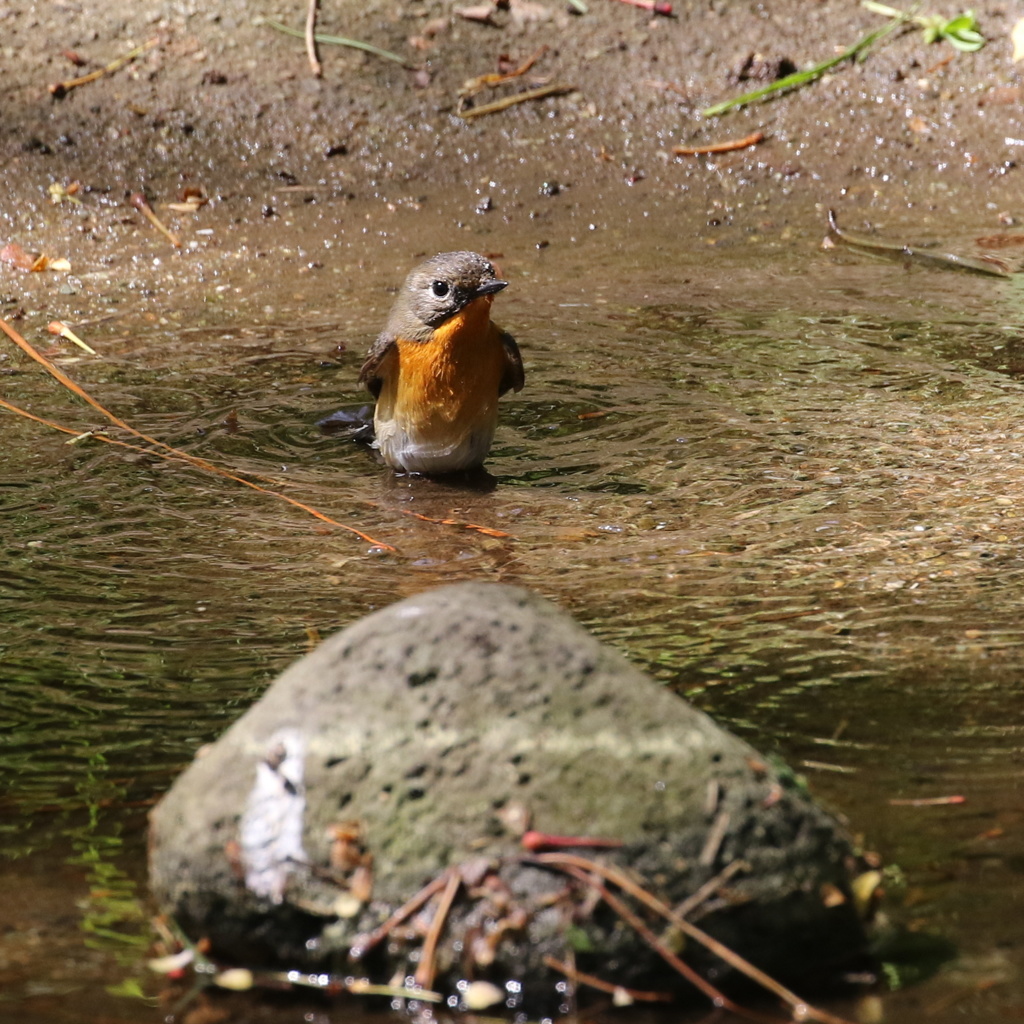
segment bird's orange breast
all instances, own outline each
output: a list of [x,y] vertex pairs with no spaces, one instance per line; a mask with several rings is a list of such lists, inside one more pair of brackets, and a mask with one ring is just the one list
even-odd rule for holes
[[388,368],[380,398],[390,407],[391,415],[405,427],[435,440],[456,439],[482,426],[492,425],[495,419],[505,357],[499,331],[490,320],[491,296],[481,296],[438,327],[427,341],[396,340],[394,365]]

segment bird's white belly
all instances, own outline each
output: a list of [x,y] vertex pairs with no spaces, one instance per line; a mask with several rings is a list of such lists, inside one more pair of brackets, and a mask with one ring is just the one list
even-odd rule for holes
[[419,436],[416,432],[403,429],[396,420],[375,418],[376,445],[387,463],[395,469],[407,472],[433,474],[456,472],[481,465],[488,454],[494,435],[494,424],[487,428],[479,427],[455,441],[440,443]]

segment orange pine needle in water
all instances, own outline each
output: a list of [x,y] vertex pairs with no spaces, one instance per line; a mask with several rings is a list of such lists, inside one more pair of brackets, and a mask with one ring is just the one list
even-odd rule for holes
[[493,528],[465,522],[449,518],[437,518],[409,510],[401,510],[405,514],[425,522],[433,523],[438,525],[455,526],[479,532],[487,536],[498,538],[511,538],[512,534]]
[[[42,366],[60,383],[94,408],[112,423],[140,440],[161,450],[132,445],[97,433],[93,435],[96,439],[145,452],[169,460],[181,460],[195,467],[233,481],[256,491],[282,500],[322,521],[353,534],[371,545],[387,551],[396,551],[393,546],[377,540],[356,528],[337,521],[314,508],[279,492],[259,485],[225,470],[206,460],[182,451],[137,430],[109,411],[41,354],[4,320],[0,318],[0,329],[23,351]],[[53,423],[1,400],[0,405],[20,415],[76,437],[81,437],[84,432]]]
[[949,795],[927,798],[892,798],[888,801],[890,805],[895,806],[922,807],[955,805],[966,803],[966,797],[962,795]]
[[758,144],[764,140],[764,133],[759,130],[747,136],[738,139],[698,146],[675,146],[672,151],[674,155],[681,156],[703,155],[714,154],[736,151],[751,147]]

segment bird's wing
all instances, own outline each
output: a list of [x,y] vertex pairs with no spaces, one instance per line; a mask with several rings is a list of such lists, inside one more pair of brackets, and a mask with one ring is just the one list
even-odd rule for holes
[[388,332],[383,332],[377,339],[371,348],[360,370],[358,381],[363,383],[375,398],[379,397],[383,382],[383,378],[377,373],[386,359],[393,350],[395,345],[395,337]]
[[513,335],[499,329],[500,338],[504,349],[505,364],[499,387],[499,395],[503,395],[510,390],[519,391],[523,388],[525,381],[524,371],[521,354]]

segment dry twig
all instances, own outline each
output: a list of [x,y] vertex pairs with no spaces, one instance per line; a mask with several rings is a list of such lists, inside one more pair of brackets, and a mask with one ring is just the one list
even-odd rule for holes
[[[594,889],[619,917],[632,927],[666,962],[698,989],[717,1007],[723,1008],[760,1024],[781,1024],[777,1019],[749,1011],[736,1004],[670,950],[664,944],[631,908],[586,870],[571,864],[563,864],[560,869]],[[571,858],[584,862],[586,858]],[[595,867],[599,867],[594,862],[590,862]],[[558,855],[541,855],[547,857]]]
[[118,70],[158,44],[160,38],[154,37],[123,56],[114,60],[102,68],[80,77],[51,84],[48,88],[51,95],[58,99],[62,97],[72,89],[89,83]]
[[305,26],[305,41],[308,58],[312,72],[315,77],[322,77],[322,67],[317,54],[315,32],[318,7],[318,0],[308,0],[307,16]]
[[809,1005],[793,992],[708,934],[680,916],[621,871],[577,855],[562,853],[546,853],[523,859],[529,863],[546,864],[560,869],[599,889],[603,898],[622,916],[622,909],[626,914],[625,919],[636,928],[635,920],[640,926],[638,931],[666,961],[673,965],[706,994],[713,990],[715,999],[725,998],[660,943],[632,911],[592,877],[591,872],[596,873],[639,901],[718,957],[790,1005],[801,1020],[815,1020],[825,1024],[850,1024],[844,1019]]
[[459,90],[459,96],[463,100],[472,96],[486,88],[492,88],[523,75],[547,52],[549,46],[545,44],[513,70],[508,72],[487,73],[466,81]]
[[436,969],[436,950],[454,900],[462,883],[461,874],[458,869],[450,870],[435,913],[421,950],[420,961],[414,976],[415,984],[424,989],[432,989]]
[[349,954],[352,959],[359,960],[391,934],[393,930],[419,909],[436,893],[448,883],[447,876],[440,874],[399,908],[384,922],[368,936],[350,949]]
[[463,119],[469,119],[501,111],[518,104],[555,95],[562,95],[575,91],[575,87],[561,84],[553,84],[529,90],[499,99],[489,103],[458,112]]
[[756,131],[749,135],[739,139],[698,146],[675,146],[672,151],[674,155],[681,156],[715,154],[741,150],[758,144],[764,140],[764,132]]
[[830,232],[846,245],[854,248],[891,256],[901,256],[924,263],[931,263],[949,268],[965,270],[1000,277],[1009,277],[1015,272],[1006,261],[989,254],[976,257],[947,252],[938,252],[907,244],[867,235],[854,233],[839,227],[834,209],[827,212]]
[[644,1002],[669,1002],[673,1000],[672,994],[660,992],[631,989],[602,979],[581,971],[569,964],[560,961],[551,956],[545,955],[544,962],[547,966],[563,974],[572,982],[577,985],[584,985],[616,996],[621,993],[625,994],[631,1001]]
[[165,226],[152,209],[143,192],[135,192],[130,197],[130,203],[144,215],[157,230],[161,232],[175,248],[181,248],[182,243],[178,237]]
[[750,864],[742,859],[732,861],[720,872],[711,878],[684,900],[673,910],[677,915],[685,918],[704,903],[714,892],[734,875],[741,871],[750,871]]

